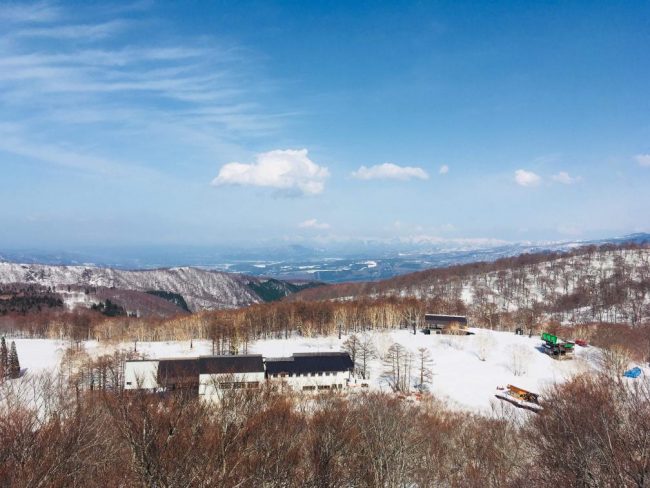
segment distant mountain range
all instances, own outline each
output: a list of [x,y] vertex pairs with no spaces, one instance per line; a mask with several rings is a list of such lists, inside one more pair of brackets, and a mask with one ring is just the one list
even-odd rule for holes
[[[36,251],[0,251],[0,260],[13,263],[113,268],[112,273],[122,270],[155,271],[151,276],[170,275],[179,276],[186,273],[179,270],[191,267],[200,283],[209,275],[208,283],[219,281],[225,293],[223,305],[247,302],[247,291],[237,294],[237,299],[233,300],[231,281],[247,283],[253,276],[264,281],[270,277],[280,280],[304,280],[331,283],[380,280],[420,270],[481,261],[490,261],[526,253],[566,250],[585,245],[592,245],[650,242],[650,233],[638,233],[619,237],[582,241],[504,243],[500,241],[461,239],[439,242],[413,242],[405,243],[370,241],[364,242],[340,243],[326,247],[295,245],[266,247],[262,249],[214,249],[206,247],[155,247],[123,249],[96,249],[84,251],[59,253]],[[223,273],[204,274],[209,271],[218,271]],[[200,292],[195,300],[201,301]],[[233,275],[246,275],[240,279]]]
[[[17,254],[5,254],[0,264],[0,288],[17,284],[35,285],[37,294],[45,293],[43,300],[50,300],[48,293],[52,294],[69,308],[99,306],[105,306],[108,300],[130,314],[154,316],[166,316],[211,309],[237,308],[280,299],[298,292],[303,296],[328,298],[338,287],[327,287],[321,290],[302,290],[320,286],[325,282],[375,282],[382,280],[409,278],[406,274],[422,270],[481,261],[490,262],[500,258],[517,256],[522,254],[569,250],[589,244],[650,243],[650,234],[632,234],[624,237],[585,242],[539,243],[512,244],[481,248],[416,249],[400,252],[385,250],[371,254],[336,257],[319,256],[300,248],[299,256],[280,260],[242,260],[211,264],[210,269],[189,266],[130,269],[91,265],[44,264],[29,262],[16,263],[9,260],[35,261],[39,255]],[[12,304],[20,302],[21,290],[7,294]]]
[[[24,283],[52,288],[69,304],[83,303],[89,305],[86,295],[93,295],[94,301],[110,299],[132,312],[137,303],[152,308],[154,300],[177,296],[185,302],[190,311],[198,311],[206,309],[236,308],[262,302],[275,300],[315,284],[282,281],[273,279],[264,279],[237,274],[187,267],[146,270],[126,270],[88,266],[71,266],[32,264],[23,264],[3,262],[0,265],[0,284]],[[146,305],[143,292],[149,296]],[[127,292],[141,292],[135,295]]]

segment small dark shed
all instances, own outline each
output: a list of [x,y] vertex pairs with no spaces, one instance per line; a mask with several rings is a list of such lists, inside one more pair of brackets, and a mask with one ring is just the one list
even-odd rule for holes
[[468,321],[466,316],[433,314],[425,314],[425,330],[434,331],[438,333],[444,332],[447,333],[453,333],[459,331],[464,331],[468,326]]

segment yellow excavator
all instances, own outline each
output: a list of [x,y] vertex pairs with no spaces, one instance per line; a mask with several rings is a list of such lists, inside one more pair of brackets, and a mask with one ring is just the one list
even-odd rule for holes
[[522,388],[511,385],[507,385],[507,389],[499,389],[495,396],[500,399],[507,401],[518,407],[527,409],[532,411],[539,412],[542,408],[539,402],[539,395],[531,392]]

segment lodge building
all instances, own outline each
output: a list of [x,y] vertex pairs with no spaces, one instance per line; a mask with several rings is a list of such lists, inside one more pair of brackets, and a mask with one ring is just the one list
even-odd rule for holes
[[351,378],[351,373],[354,365],[348,353],[342,352],[338,353],[297,353],[288,358],[270,358],[266,360],[266,375],[271,384],[278,384],[285,385],[295,390],[312,391],[316,390],[341,389],[346,386]]
[[129,360],[124,363],[125,390],[142,389],[157,391],[185,390],[193,392],[208,401],[215,401],[221,392],[228,389],[251,389],[258,388],[266,383],[273,387],[287,388],[304,391],[338,390],[348,386],[354,365],[348,353],[342,352],[328,352],[326,353],[297,353],[285,358],[264,358],[260,355],[204,356],[193,358],[176,358],[145,360]]

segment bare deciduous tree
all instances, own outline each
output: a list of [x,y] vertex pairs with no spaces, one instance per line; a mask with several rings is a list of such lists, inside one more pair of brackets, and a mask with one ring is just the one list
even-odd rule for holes
[[393,343],[389,348],[383,360],[385,368],[383,376],[392,390],[398,392],[406,393],[410,392],[412,373],[413,354],[401,345],[397,343]]
[[433,373],[432,369],[434,361],[428,348],[418,348],[417,359],[418,380],[417,389],[421,392],[428,391],[433,379]]

